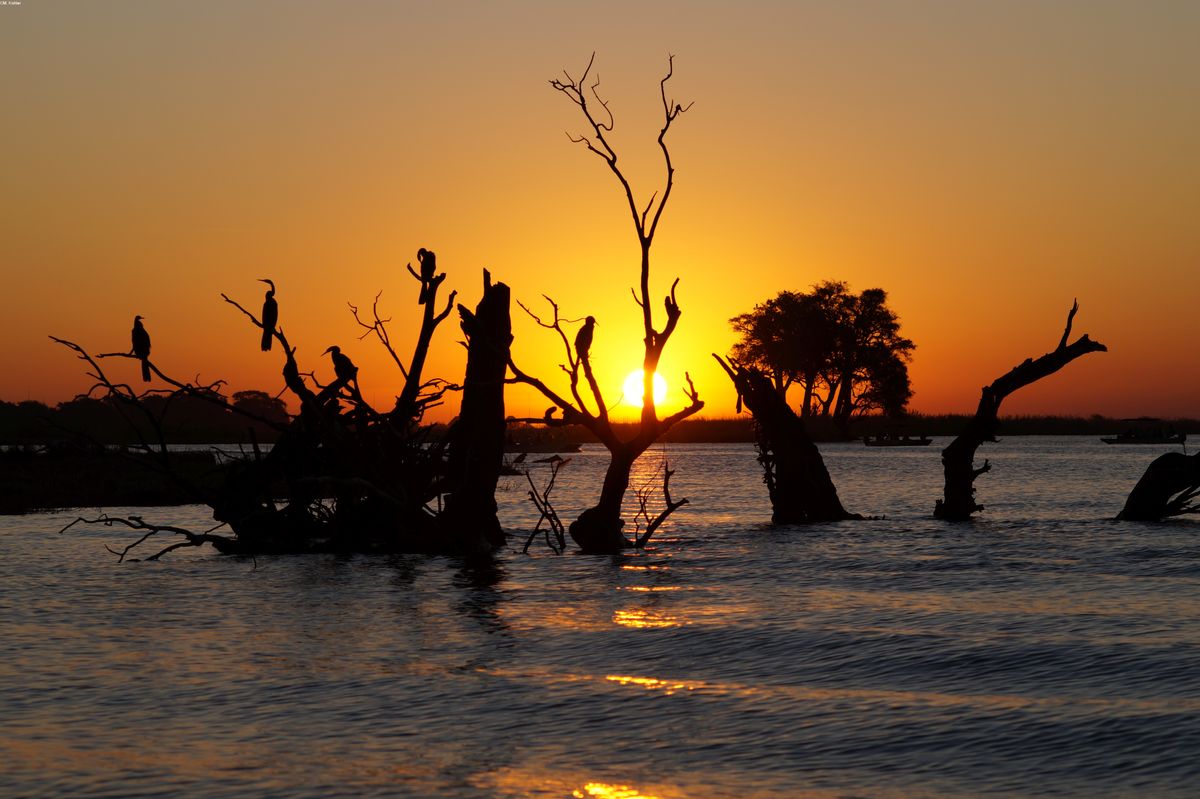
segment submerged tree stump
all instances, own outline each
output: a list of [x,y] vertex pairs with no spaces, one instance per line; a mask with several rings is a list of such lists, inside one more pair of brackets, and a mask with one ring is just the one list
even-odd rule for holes
[[466,552],[502,546],[506,540],[497,516],[495,493],[504,456],[505,426],[504,386],[512,339],[510,313],[510,290],[504,283],[492,283],[490,273],[484,270],[484,294],[474,313],[460,304],[461,327],[468,340],[468,354],[461,410],[450,431],[445,508],[439,519],[440,525]]
[[797,416],[766,375],[758,369],[728,362],[713,354],[733,382],[739,397],[739,406],[743,401],[754,417],[756,442],[773,510],[772,518],[773,524],[801,524],[864,518],[860,515],[849,513],[842,504],[819,450],[808,435],[802,419]]
[[1152,461],[1129,495],[1123,508],[1116,519],[1130,521],[1156,521],[1175,516],[1200,512],[1200,507],[1193,502],[1200,493],[1200,453],[1189,456],[1178,452],[1169,452]]
[[994,441],[999,426],[998,413],[1002,402],[1009,394],[1056,372],[1075,359],[1089,353],[1108,351],[1106,346],[1090,339],[1087,333],[1068,345],[1073,322],[1079,306],[1076,301],[1068,315],[1064,332],[1056,349],[1035,359],[1028,359],[982,389],[981,398],[975,414],[961,434],[941,452],[944,474],[944,497],[935,503],[934,518],[952,521],[963,521],[985,508],[975,502],[974,479],[992,468],[987,460],[978,470],[974,466],[974,454],[984,442]]

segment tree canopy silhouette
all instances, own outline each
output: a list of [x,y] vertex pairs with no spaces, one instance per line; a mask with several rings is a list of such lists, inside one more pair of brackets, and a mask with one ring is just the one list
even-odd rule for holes
[[875,287],[854,295],[844,282],[825,281],[808,292],[784,291],[756,306],[753,311],[733,317],[730,322],[739,338],[730,355],[737,364],[760,371],[784,400],[793,386],[800,386],[803,394],[798,406],[800,418],[818,415],[830,418],[844,431],[853,415],[878,410],[889,416],[902,416],[911,394],[907,365],[916,344],[901,335],[898,315],[887,305],[887,293]]

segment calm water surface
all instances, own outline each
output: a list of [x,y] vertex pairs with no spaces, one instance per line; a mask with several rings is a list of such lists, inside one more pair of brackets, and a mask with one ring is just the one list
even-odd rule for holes
[[[158,563],[116,563],[103,546],[132,540],[115,530],[54,534],[71,514],[0,518],[0,795],[96,797],[181,796],[643,797],[1026,796],[1200,796],[1200,524],[1192,520],[1154,525],[1110,521],[1157,448],[1111,447],[1083,438],[1013,438],[984,448],[995,468],[977,483],[986,511],[976,523],[951,525],[928,519],[940,486],[939,446],[897,451],[834,444],[823,448],[846,507],[884,520],[771,529],[768,502],[750,446],[672,446],[673,494],[690,498],[645,552],[613,558],[550,554],[542,545],[523,557],[518,539],[490,569],[424,557],[286,557],[245,560],[185,549]],[[555,498],[564,516],[583,507],[597,487],[603,456],[583,452],[563,471]],[[506,527],[529,530],[535,518],[515,477],[500,496]],[[154,521],[208,527],[204,507],[135,509]]]

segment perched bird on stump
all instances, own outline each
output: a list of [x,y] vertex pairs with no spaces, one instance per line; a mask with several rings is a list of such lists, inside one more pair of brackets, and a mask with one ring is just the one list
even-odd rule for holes
[[436,270],[436,257],[434,252],[422,248],[418,250],[417,256],[420,266],[421,289],[418,302],[423,306],[428,300],[428,296]]
[[142,380],[146,382],[151,382],[151,373],[148,361],[151,349],[151,341],[148,333],[142,323],[143,316],[136,315],[131,333],[132,347],[132,354],[141,360]]
[[350,358],[342,353],[339,347],[335,345],[328,348],[325,352],[331,355],[335,373],[337,380],[344,383],[348,383],[355,379],[357,374],[358,369],[353,363]]
[[584,324],[577,333],[574,341],[576,353],[580,361],[587,360],[594,334],[594,328],[596,324],[595,318],[589,315],[585,319]]
[[268,284],[270,288],[266,293],[262,310],[262,321],[263,329],[261,343],[261,350],[265,352],[271,350],[274,336],[274,332],[278,319],[278,305],[275,299],[275,285],[270,279],[259,279],[259,281]]

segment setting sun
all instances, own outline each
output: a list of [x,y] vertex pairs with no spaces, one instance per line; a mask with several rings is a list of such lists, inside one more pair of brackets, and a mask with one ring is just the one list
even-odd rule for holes
[[[643,371],[639,369],[632,372],[628,375],[623,384],[623,402],[629,406],[641,408],[643,403]],[[653,396],[656,406],[664,401],[667,391],[667,383],[661,375],[656,373],[653,378]]]

